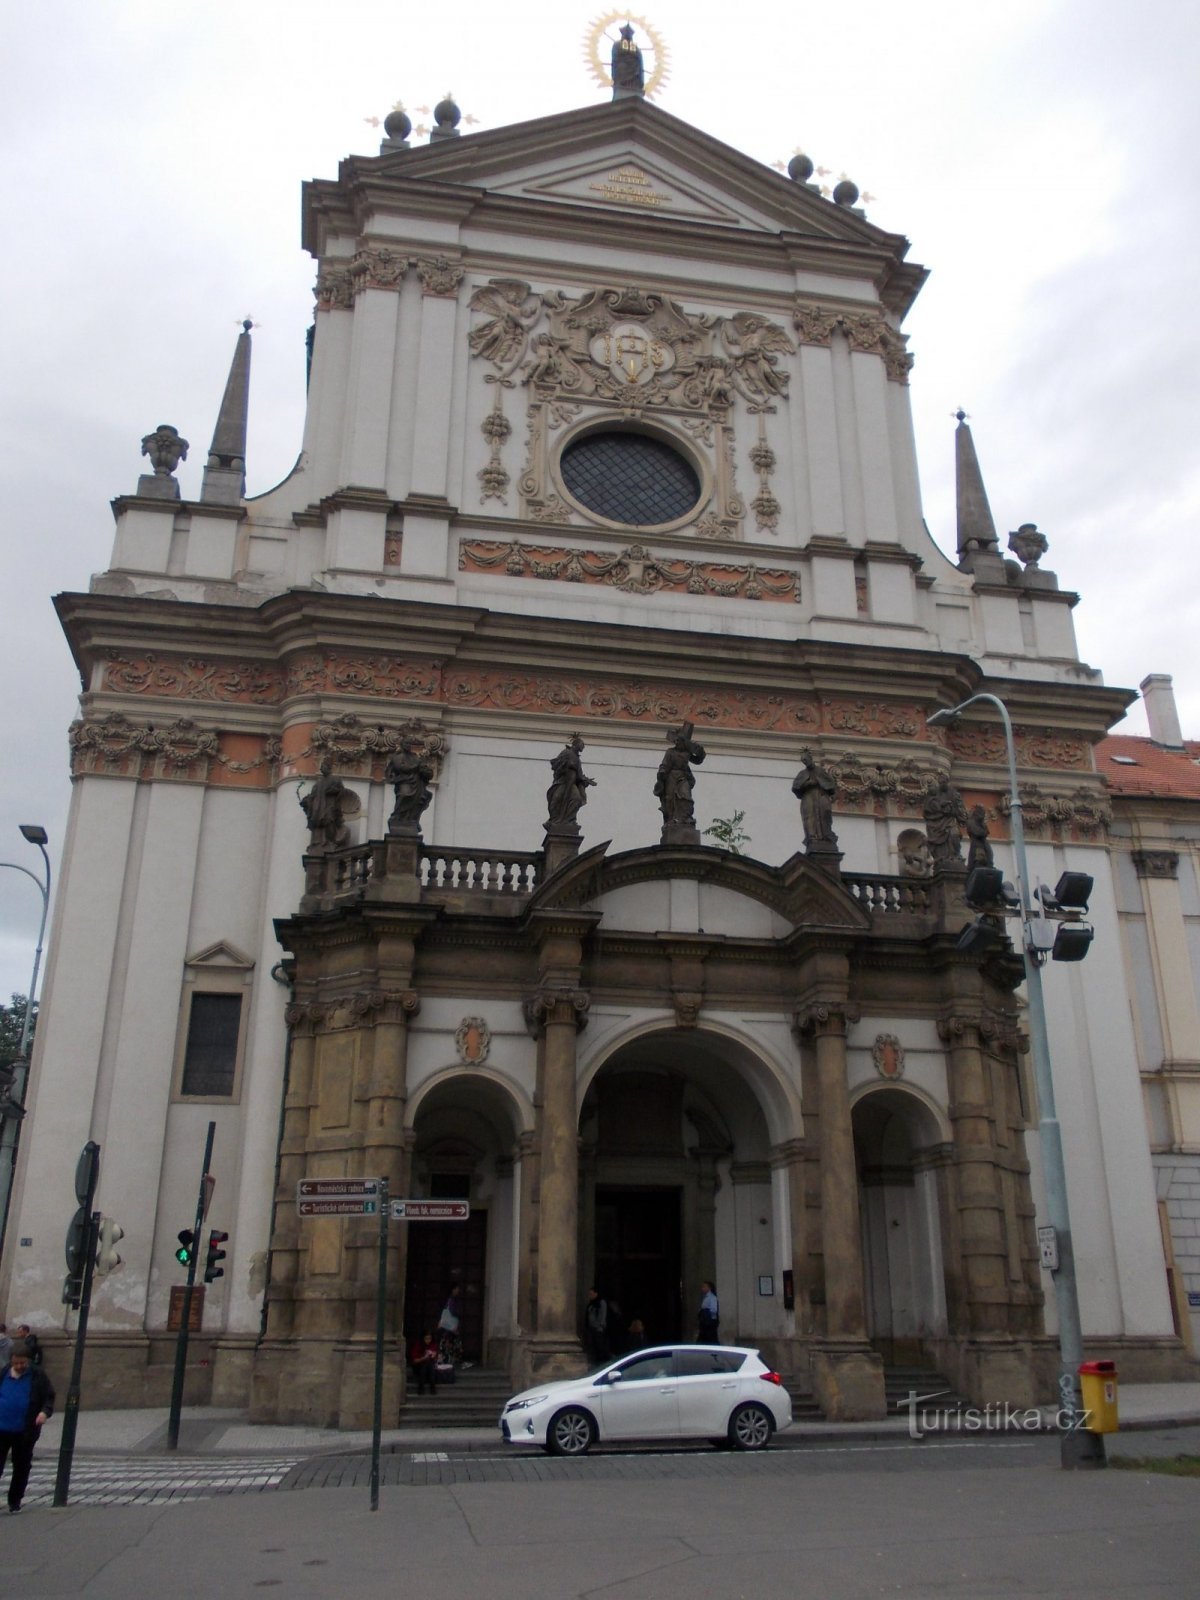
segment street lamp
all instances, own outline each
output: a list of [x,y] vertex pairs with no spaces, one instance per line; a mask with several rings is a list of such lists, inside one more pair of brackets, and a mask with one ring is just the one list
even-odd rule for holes
[[1083,1357],[1082,1334],[1060,1125],[1056,1113],[1041,967],[1045,954],[1044,919],[1033,907],[1011,719],[1003,701],[989,693],[976,693],[953,708],[942,709],[927,718],[928,726],[949,726],[971,705],[986,702],[998,711],[1004,730],[1008,764],[1011,825],[1028,1002],[1030,1041],[1040,1111],[1039,1128],[1048,1217],[1056,1236],[1058,1266],[1052,1269],[1058,1310],[1060,1367],[1059,1378],[1060,1463],[1063,1468],[1094,1467],[1105,1465],[1104,1436],[1083,1430],[1079,1370]]
[[8,1216],[19,1136],[20,1121],[24,1115],[24,1093],[28,1078],[30,1045],[33,1028],[33,1015],[50,900],[51,866],[47,851],[48,835],[45,827],[35,824],[21,824],[19,829],[23,837],[41,851],[45,872],[44,879],[31,869],[19,863],[0,862],[0,866],[22,872],[34,882],[41,896],[42,906],[32,977],[26,998],[18,1058],[12,1065],[12,1077],[5,1096],[0,1103],[0,1247],[2,1253]]

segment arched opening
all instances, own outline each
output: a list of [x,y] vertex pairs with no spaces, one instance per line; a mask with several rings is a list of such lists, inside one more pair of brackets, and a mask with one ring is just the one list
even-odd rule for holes
[[785,1205],[776,1207],[771,1118],[761,1098],[770,1069],[737,1041],[703,1030],[668,1029],[641,1035],[615,1052],[590,1081],[580,1112],[579,1272],[581,1301],[591,1283],[617,1308],[611,1343],[616,1350],[641,1342],[694,1337],[701,1281],[715,1281],[720,1296],[722,1338],[780,1337],[788,1331],[782,1296],[782,1270],[791,1264]]
[[413,1117],[410,1193],[414,1198],[467,1199],[471,1212],[465,1222],[410,1222],[407,1227],[404,1330],[406,1342],[435,1329],[452,1285],[459,1285],[462,1359],[474,1363],[486,1361],[490,1340],[511,1333],[515,1318],[517,1272],[515,1223],[518,1180],[513,1160],[520,1130],[518,1109],[506,1091],[493,1080],[474,1072],[455,1072],[433,1083],[420,1098]]
[[865,1094],[853,1107],[853,1125],[859,1193],[867,1325],[870,1339],[888,1364],[921,1364],[933,1356],[932,1345],[947,1333],[946,1303],[938,1195],[938,1168],[941,1162],[942,1137],[933,1113],[918,1097],[898,1087],[885,1087]]

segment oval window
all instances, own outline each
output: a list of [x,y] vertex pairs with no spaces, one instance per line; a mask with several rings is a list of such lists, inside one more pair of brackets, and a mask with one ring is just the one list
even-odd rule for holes
[[677,521],[696,507],[702,492],[697,472],[681,453],[657,438],[626,431],[589,433],[569,444],[560,457],[560,470],[565,487],[581,506],[607,520],[633,526],[653,526]]

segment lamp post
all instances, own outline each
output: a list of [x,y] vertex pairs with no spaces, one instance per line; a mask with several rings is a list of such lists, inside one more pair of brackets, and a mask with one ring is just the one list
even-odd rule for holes
[[44,879],[31,869],[19,863],[0,862],[0,866],[22,872],[36,884],[42,899],[42,907],[32,976],[26,1000],[18,1057],[13,1064],[13,1074],[6,1101],[7,1108],[0,1123],[0,1254],[3,1250],[19,1137],[20,1121],[24,1114],[24,1094],[28,1079],[30,1046],[33,1027],[33,1015],[50,901],[51,865],[47,851],[48,835],[44,826],[33,824],[22,824],[19,829],[23,837],[41,851],[45,872]]
[[1059,1266],[1052,1271],[1058,1312],[1060,1368],[1059,1377],[1060,1463],[1063,1468],[1102,1466],[1105,1461],[1103,1436],[1083,1430],[1079,1369],[1084,1354],[1060,1123],[1057,1118],[1041,970],[1044,951],[1034,939],[1034,915],[1012,725],[1006,704],[991,693],[976,693],[955,707],[940,710],[926,719],[929,726],[949,726],[971,705],[987,702],[997,710],[1003,724],[1008,762],[1010,811],[1028,1004],[1030,1043],[1040,1110],[1039,1131],[1048,1218],[1056,1233]]

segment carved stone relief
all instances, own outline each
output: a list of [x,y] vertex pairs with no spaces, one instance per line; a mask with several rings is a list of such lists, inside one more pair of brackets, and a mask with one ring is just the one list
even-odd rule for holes
[[841,311],[806,302],[798,302],[793,313],[793,326],[802,344],[829,346],[836,331],[844,335],[853,351],[877,355],[883,360],[887,379],[906,384],[914,359],[906,350],[907,337],[893,328],[880,313],[871,311],[853,312]]
[[905,1064],[904,1050],[898,1037],[892,1034],[877,1034],[872,1049],[872,1059],[878,1074],[885,1079],[896,1080],[903,1076]]
[[459,547],[459,571],[485,571],[500,568],[509,576],[607,585],[628,593],[647,595],[659,592],[684,592],[698,596],[800,602],[801,595],[799,575],[781,570],[655,555],[643,545],[633,545],[615,555],[596,551],[498,541],[462,540]]

